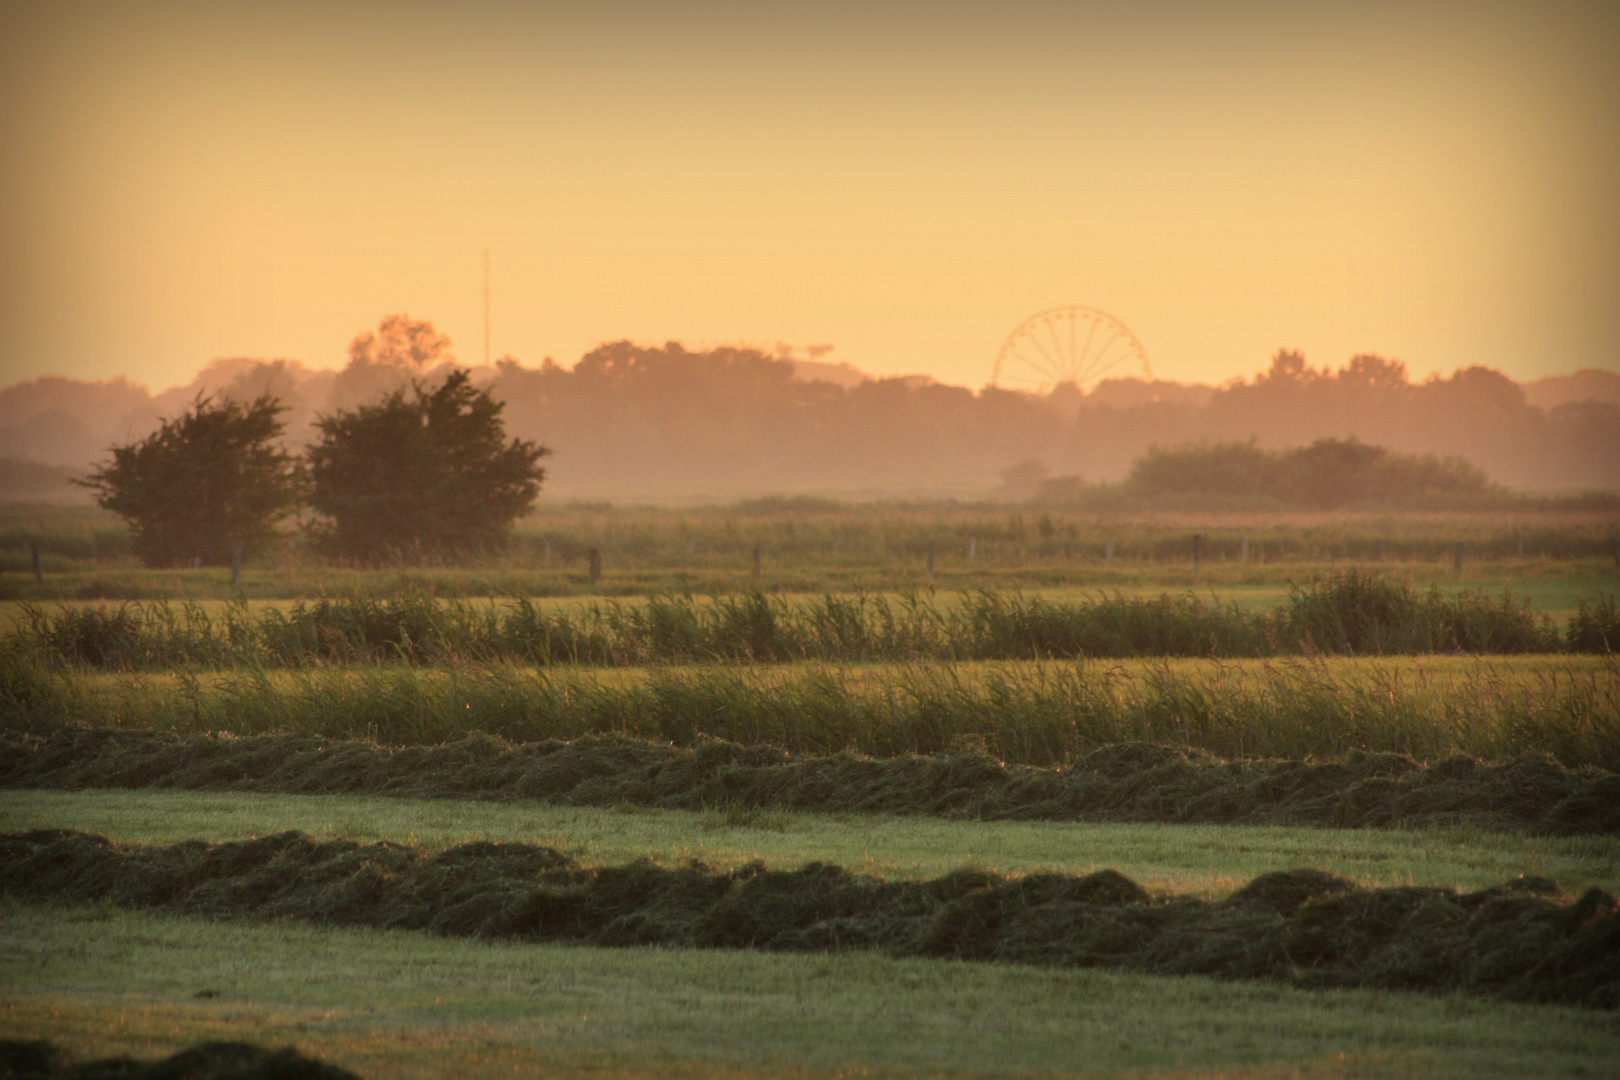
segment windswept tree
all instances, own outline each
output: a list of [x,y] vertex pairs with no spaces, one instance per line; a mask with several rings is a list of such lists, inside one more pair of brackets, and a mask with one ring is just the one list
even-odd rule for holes
[[516,519],[531,509],[546,473],[537,463],[549,450],[530,441],[506,438],[501,403],[471,386],[469,372],[459,369],[431,393],[419,382],[373,403],[317,419],[320,440],[308,451],[312,508],[322,517],[315,530],[316,543],[327,554],[371,562],[384,559],[457,558],[497,549],[504,544]]
[[95,502],[128,521],[134,534],[134,550],[149,567],[171,566],[199,559],[210,565],[228,564],[238,552],[249,557],[277,541],[277,525],[297,508],[302,494],[302,470],[297,460],[277,443],[284,427],[280,400],[266,394],[247,404],[200,397],[180,416],[163,422],[159,430],[143,440],[111,448],[112,460],[78,483],[95,491]]

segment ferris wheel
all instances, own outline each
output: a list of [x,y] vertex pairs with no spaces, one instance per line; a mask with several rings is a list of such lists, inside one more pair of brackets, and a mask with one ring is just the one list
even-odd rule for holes
[[1151,378],[1151,369],[1145,348],[1127,326],[1106,312],[1082,306],[1068,306],[1041,311],[1024,322],[1005,340],[996,357],[990,386],[1043,394],[1066,382],[1088,390],[1110,373],[1136,373]]

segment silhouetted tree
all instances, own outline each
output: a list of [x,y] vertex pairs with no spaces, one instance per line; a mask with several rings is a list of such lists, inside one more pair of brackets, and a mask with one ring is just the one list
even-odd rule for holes
[[532,507],[546,472],[536,464],[550,450],[522,439],[507,441],[501,415],[503,405],[470,385],[469,372],[459,369],[431,393],[417,382],[410,396],[400,389],[376,403],[318,418],[319,441],[308,451],[312,508],[324,518],[314,531],[319,548],[330,554],[370,561],[386,558],[454,558],[497,548],[505,541],[515,520]]
[[412,319],[403,313],[383,317],[376,331],[359,334],[349,343],[349,364],[337,375],[333,385],[331,405],[338,408],[351,407],[406,387],[410,379],[425,376],[440,364],[454,364],[456,358],[450,353],[451,339],[437,331],[430,321]]
[[296,459],[276,444],[284,426],[279,415],[286,410],[275,397],[266,395],[246,404],[199,397],[180,417],[163,421],[160,429],[144,439],[111,448],[112,460],[78,483],[97,492],[96,502],[125,519],[134,531],[134,550],[148,566],[166,566],[199,558],[211,566],[230,562],[239,546],[244,556],[254,554],[277,540],[276,525],[298,506],[302,489],[302,472]]

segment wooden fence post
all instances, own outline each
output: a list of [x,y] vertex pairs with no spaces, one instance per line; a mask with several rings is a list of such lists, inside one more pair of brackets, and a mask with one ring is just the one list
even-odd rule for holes
[[1111,564],[1114,553],[1114,543],[1111,539],[1105,542],[1104,559],[1105,564]]
[[42,567],[40,544],[39,539],[29,539],[28,544],[30,553],[32,570],[38,586],[43,588],[44,582]]
[[969,562],[973,562],[976,557],[976,538],[969,538],[967,558]]
[[755,545],[752,551],[752,568],[751,575],[753,582],[757,584],[761,580],[762,572],[762,555],[760,545]]
[[1240,564],[1246,564],[1248,559],[1250,539],[1246,536],[1241,539],[1240,546]]
[[1192,553],[1193,571],[1195,575],[1199,574],[1201,553],[1202,538],[1201,534],[1194,534],[1192,538]]
[[242,545],[240,541],[233,543],[232,550],[231,573],[231,589],[236,592],[239,588],[242,565]]
[[931,580],[935,577],[935,572],[937,548],[937,544],[931,541],[928,546],[927,561],[927,567],[928,575]]
[[1454,545],[1453,560],[1454,572],[1460,574],[1462,570],[1463,560],[1463,544],[1459,542]]
[[593,547],[588,550],[589,570],[589,578],[592,585],[597,584],[601,578],[602,568],[602,558],[599,548]]

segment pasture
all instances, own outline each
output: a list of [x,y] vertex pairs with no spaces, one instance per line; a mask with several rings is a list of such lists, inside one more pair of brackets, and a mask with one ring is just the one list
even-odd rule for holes
[[[679,509],[580,503],[543,506],[520,523],[506,550],[465,565],[401,564],[367,567],[336,566],[309,557],[299,540],[244,567],[236,591],[228,567],[145,569],[131,556],[127,532],[116,518],[92,507],[0,506],[0,601],[296,599],[329,595],[392,595],[424,589],[442,596],[551,598],[725,593],[754,587],[777,594],[976,590],[1121,590],[1129,595],[1207,588],[1247,606],[1272,604],[1295,583],[1350,565],[1376,565],[1421,584],[1496,592],[1510,584],[1539,609],[1558,616],[1620,579],[1614,512],[1526,509],[1512,513],[1162,513],[1101,515],[1025,506],[949,503],[842,504],[825,500],[794,498]],[[33,579],[30,544],[39,548],[44,585]],[[589,577],[589,551],[601,555],[601,580]],[[1463,557],[1461,573],[1454,568],[1459,543]]]
[[[243,569],[141,569],[108,521],[89,511],[5,510],[0,525],[0,1026],[92,1055],[158,1056],[209,1038],[287,1044],[374,1078],[489,1075],[716,1076],[1549,1076],[1602,1074],[1620,1054],[1614,894],[1620,889],[1620,676],[1613,653],[1614,521],[1601,515],[1158,515],[1108,519],[1025,507],[881,506],[771,500],[729,508],[552,507],[526,519],[509,551],[473,566],[322,567],[291,549]],[[1266,897],[1291,882],[1317,883],[1273,911]],[[28,540],[40,543],[42,587],[28,562]]]

